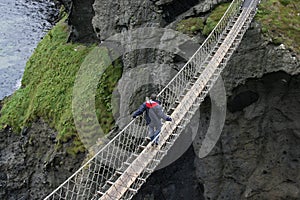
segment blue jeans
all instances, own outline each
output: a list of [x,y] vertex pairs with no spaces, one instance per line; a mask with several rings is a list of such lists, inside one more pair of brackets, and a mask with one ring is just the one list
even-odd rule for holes
[[152,142],[154,139],[155,139],[155,142],[157,145],[158,143],[159,137],[156,138],[156,140],[155,138],[160,132],[161,131],[161,127],[156,128],[156,127],[149,126],[149,136],[151,139]]

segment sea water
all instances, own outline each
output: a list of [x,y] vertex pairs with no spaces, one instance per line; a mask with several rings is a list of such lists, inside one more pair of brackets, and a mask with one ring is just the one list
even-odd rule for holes
[[46,33],[52,26],[54,20],[58,13],[58,10],[53,2],[49,0],[0,0],[0,99],[10,95],[21,86],[21,80],[27,60],[33,52],[38,43]]

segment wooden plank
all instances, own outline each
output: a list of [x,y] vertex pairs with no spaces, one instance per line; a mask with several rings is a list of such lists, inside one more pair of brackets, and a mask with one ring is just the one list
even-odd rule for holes
[[216,52],[214,56],[211,60],[208,65],[195,83],[183,98],[177,107],[174,111],[171,116],[173,120],[171,123],[165,123],[162,128],[159,144],[157,148],[158,149],[150,150],[151,146],[150,142],[146,147],[136,159],[132,163],[122,175],[115,181],[114,185],[109,188],[100,199],[103,200],[113,200],[120,199],[130,187],[147,166],[154,158],[156,154],[172,133],[180,123],[183,119],[186,113],[193,104],[197,98],[204,89],[205,86],[211,78],[224,57],[229,49],[235,38],[239,32],[246,20],[248,16],[243,11],[237,21],[224,41]]

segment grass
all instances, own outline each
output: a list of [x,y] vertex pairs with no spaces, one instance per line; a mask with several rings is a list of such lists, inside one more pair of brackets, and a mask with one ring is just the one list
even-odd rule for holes
[[[269,39],[276,45],[284,44],[288,48],[300,55],[300,0],[262,0],[259,6],[257,14],[255,18],[262,26],[262,31],[265,37]],[[189,35],[194,35],[201,31],[203,35],[208,36],[209,34],[214,28],[223,15],[230,4],[231,3],[222,3],[213,10],[204,22],[202,18],[198,17],[185,19],[181,21],[177,24],[176,30]]]
[[[11,126],[14,132],[19,133],[23,128],[32,125],[30,124],[39,118],[44,119],[48,124],[58,132],[58,146],[69,141],[72,141],[67,150],[71,154],[75,154],[79,152],[83,152],[85,149],[78,136],[74,123],[72,112],[72,95],[74,83],[78,71],[86,56],[94,49],[96,45],[87,46],[82,44],[72,43],[66,43],[68,34],[67,25],[62,20],[43,38],[28,61],[23,75],[21,88],[8,98],[4,99],[4,103],[0,117],[0,130]],[[114,122],[110,104],[111,94],[116,84],[122,73],[122,67],[120,62],[116,62],[107,68],[99,82],[97,90],[96,107],[99,122],[105,133],[109,132]],[[104,57],[109,57],[106,49],[100,49],[99,52]]]
[[[85,149],[77,134],[72,113],[72,95],[75,78],[80,67],[87,55],[94,49],[96,45],[89,46],[73,43],[66,43],[68,34],[67,26],[62,20],[44,37],[27,63],[22,82],[22,87],[11,96],[5,99],[3,107],[0,114],[0,130],[8,127],[12,127],[13,131],[18,133],[25,127],[29,127],[31,123],[39,118],[43,118],[51,127],[57,130],[58,134],[58,146],[71,140],[72,142],[67,151],[71,154],[84,151]],[[286,46],[299,54],[300,50],[300,0],[262,0],[256,18],[262,26],[263,34],[272,40],[276,44],[285,44]],[[105,133],[109,132],[114,123],[112,112],[111,97],[112,92],[118,80],[122,74],[122,66],[120,61],[116,61],[113,65],[109,66],[104,72],[99,80],[96,92],[95,104],[95,108],[99,123]],[[216,25],[226,10],[229,4],[225,3],[218,6],[213,10],[205,22],[200,18],[191,18],[183,20],[177,24],[177,30],[189,34],[195,34],[201,31],[204,35],[208,35]],[[109,57],[106,49],[99,49],[99,56],[105,60]],[[89,116],[87,116],[85,121],[89,121]],[[104,65],[104,61],[99,64]],[[93,126],[89,128],[93,131]]]
[[299,56],[300,52],[300,0],[262,0],[259,6],[259,8],[256,16],[256,20],[260,22],[264,36],[271,39],[272,42],[277,45],[281,44],[285,44],[285,46],[296,52]]
[[223,3],[219,5],[211,12],[211,13],[207,19],[204,27],[203,32],[202,30],[203,35],[208,36],[210,33],[215,27],[226,11],[230,4],[231,3]]
[[177,24],[176,30],[185,34],[191,35],[195,35],[196,34],[200,31],[203,30],[204,26],[204,20],[202,18],[196,17],[195,18],[191,18],[185,19],[181,21]]
[[190,35],[190,36],[195,35],[201,31],[204,36],[208,36],[210,33],[214,28],[222,17],[223,15],[226,11],[230,4],[231,3],[221,3],[214,9],[212,11],[205,21],[202,17],[193,17],[186,19],[182,20],[177,24],[176,29],[178,31],[182,32],[182,33]]

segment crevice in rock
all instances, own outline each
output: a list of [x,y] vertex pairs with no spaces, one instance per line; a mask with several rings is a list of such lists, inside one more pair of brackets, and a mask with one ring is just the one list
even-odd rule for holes
[[76,42],[89,43],[93,43],[98,41],[98,39],[95,33],[94,29],[92,25],[92,18],[94,17],[95,13],[93,6],[95,0],[87,0],[83,1],[79,0],[73,0],[70,7],[70,11],[68,20],[68,24],[71,30],[69,36],[68,41]]
[[187,11],[192,7],[198,4],[199,2],[199,0],[175,0],[165,4],[164,4],[161,6],[164,14],[164,17],[163,17],[167,23],[169,23],[173,22],[176,18],[178,16],[183,13]]
[[51,140],[50,135],[55,133],[41,118],[37,121],[32,123],[31,127],[28,129],[28,133],[24,136],[12,132],[10,128],[4,130],[0,130],[0,179],[1,190],[0,191],[0,199],[30,199],[34,200],[41,199],[50,193],[71,175],[79,168],[85,156],[85,153],[79,153],[75,158],[65,152],[65,145],[62,149],[57,150],[54,143]]
[[[299,144],[299,138],[297,137],[298,123],[300,119],[300,113],[294,109],[300,106],[298,89],[300,85],[300,75],[291,75],[283,71],[279,71],[265,74],[260,78],[251,78],[246,80],[244,84],[239,86],[233,90],[228,105],[233,104],[236,97],[242,94],[242,100],[236,101],[235,105],[243,102],[243,98],[249,103],[242,106],[240,112],[232,112],[233,109],[229,110],[225,125],[220,139],[215,148],[210,155],[202,160],[197,160],[196,164],[206,171],[200,173],[199,180],[203,181],[205,188],[205,197],[214,199],[229,196],[233,199],[238,199],[243,196],[255,199],[275,198],[292,199],[299,193],[299,180],[295,177],[299,176]],[[258,98],[251,99],[252,91]],[[215,171],[207,169],[213,167]]]
[[239,93],[235,95],[230,97],[228,100],[228,107],[229,111],[233,113],[239,111],[243,110],[246,107],[257,101],[259,99],[259,95],[257,93],[250,90],[248,90]]
[[202,185],[198,182],[196,180],[195,168],[193,164],[194,158],[196,156],[192,146],[180,157],[180,158],[168,166],[153,173],[139,191],[139,193],[132,198],[135,200],[153,199],[158,200],[188,200],[195,199],[200,200],[204,199],[202,195],[204,189]]

